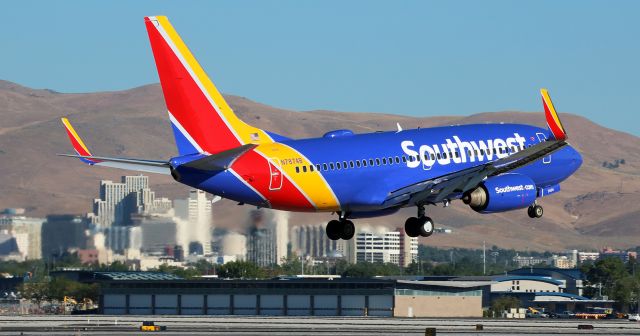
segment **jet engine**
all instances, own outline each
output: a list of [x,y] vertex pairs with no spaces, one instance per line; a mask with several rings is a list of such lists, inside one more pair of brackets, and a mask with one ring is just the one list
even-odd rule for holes
[[536,200],[537,192],[535,183],[527,176],[522,174],[510,173],[489,178],[473,190],[464,194],[462,198],[463,202],[468,205],[475,211],[481,213],[491,213],[523,208],[530,206]]

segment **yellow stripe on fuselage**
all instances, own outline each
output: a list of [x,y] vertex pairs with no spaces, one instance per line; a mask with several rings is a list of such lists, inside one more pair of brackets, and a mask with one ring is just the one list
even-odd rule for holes
[[165,16],[157,16],[156,19],[180,53],[181,57],[189,64],[186,64],[197,77],[197,78],[204,87],[206,92],[218,108],[221,115],[240,138],[243,144],[251,143],[256,144],[269,143],[273,141],[269,135],[262,130],[245,123],[237,117],[213,83],[199,64],[179,35]]
[[[272,143],[258,146],[255,151],[268,158],[276,159],[281,169],[288,178],[298,186],[301,190],[313,203],[318,210],[331,211],[336,211],[340,210],[339,202],[329,185],[320,172],[317,171],[314,164],[314,172],[310,171],[309,166],[313,164],[303,155],[296,150],[284,144],[278,143]],[[307,172],[302,172],[296,173],[295,166],[301,167],[307,165]]]
[[545,102],[545,104],[548,108],[558,128],[564,132],[564,129],[560,121],[554,106],[548,93],[548,90],[544,89],[541,89],[541,93]]

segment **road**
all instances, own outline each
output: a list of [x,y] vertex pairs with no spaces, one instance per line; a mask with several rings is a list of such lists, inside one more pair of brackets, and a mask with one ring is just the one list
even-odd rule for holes
[[[164,325],[168,329],[162,335],[269,335],[273,336],[298,335],[425,335],[425,328],[436,328],[437,335],[575,335],[640,335],[640,323],[617,320],[583,321],[579,320],[556,320],[542,319],[508,320],[457,319],[359,318],[329,317],[324,318],[310,317],[252,317],[230,316],[212,317],[190,316],[126,316],[122,317],[97,315],[85,316],[0,316],[0,335],[140,335],[139,327],[142,321],[155,321],[156,325]],[[593,325],[594,330],[578,330],[580,324]],[[482,324],[484,330],[476,330],[477,324]]]

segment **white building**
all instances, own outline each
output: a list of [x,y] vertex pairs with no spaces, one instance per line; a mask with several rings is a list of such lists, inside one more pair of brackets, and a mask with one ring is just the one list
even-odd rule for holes
[[411,238],[404,234],[400,228],[396,231],[389,231],[376,233],[363,231],[358,233],[354,238],[356,246],[356,262],[371,262],[392,263],[405,267],[417,260],[418,250],[418,241],[417,237]]
[[179,218],[187,222],[189,227],[181,233],[187,237],[181,237],[187,244],[193,242],[198,242],[202,244],[204,256],[211,254],[212,224],[212,215],[211,200],[207,198],[207,193],[201,190],[192,189],[189,193],[189,197],[186,199],[174,200],[175,215]]
[[580,262],[591,261],[595,261],[599,259],[600,257],[600,253],[598,252],[578,252],[578,258]]
[[0,217],[0,230],[6,230],[7,234],[15,238],[20,254],[26,259],[38,259],[42,258],[42,251],[41,232],[44,219],[40,218],[33,218],[22,216],[9,216],[5,217]]
[[127,250],[138,251],[142,248],[142,234],[140,226],[113,226],[105,229],[106,243],[111,250],[121,253]]

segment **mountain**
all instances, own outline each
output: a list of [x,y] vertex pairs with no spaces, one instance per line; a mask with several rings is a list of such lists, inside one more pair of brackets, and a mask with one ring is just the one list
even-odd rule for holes
[[[162,159],[177,155],[160,87],[156,84],[115,92],[72,94],[27,88],[10,82],[0,80],[0,207],[26,207],[30,216],[41,216],[52,213],[85,213],[91,211],[92,199],[98,196],[99,179],[119,180],[125,171],[84,165],[75,160],[54,155],[73,152],[58,118],[68,116],[92,152],[100,155]],[[460,202],[454,202],[450,208],[431,207],[427,210],[438,226],[454,229],[452,234],[437,234],[422,241],[427,244],[445,247],[480,247],[482,242],[507,248],[543,250],[560,250],[571,248],[629,247],[639,245],[640,229],[637,219],[640,211],[640,138],[600,126],[579,115],[560,113],[571,143],[583,154],[584,164],[578,172],[562,184],[562,192],[541,200],[546,212],[542,219],[534,220],[528,218],[525,210],[489,215],[478,215]],[[398,121],[404,128],[473,123],[510,122],[545,125],[542,112],[507,112],[481,113],[469,116],[449,116],[422,118],[374,113],[351,113],[319,110],[300,112],[276,108],[236,96],[226,96],[229,103],[243,120],[256,126],[295,138],[320,136],[328,130],[348,128],[357,133],[395,129]],[[214,205],[216,226],[242,231],[249,208],[224,200]],[[188,189],[166,176],[151,175],[151,184],[157,195],[175,198],[186,197]],[[409,207],[392,216],[356,221],[356,225],[383,225],[391,227],[403,225],[405,218],[414,215],[415,209]],[[290,216],[293,224],[321,224],[333,218],[330,214],[294,214]]]

